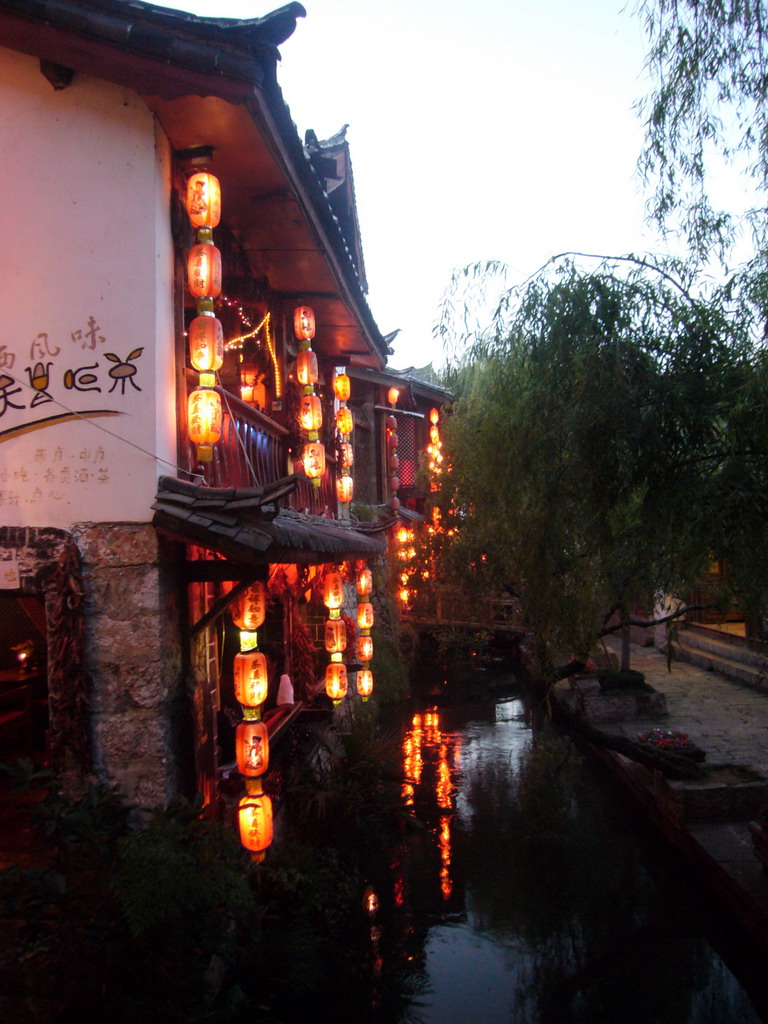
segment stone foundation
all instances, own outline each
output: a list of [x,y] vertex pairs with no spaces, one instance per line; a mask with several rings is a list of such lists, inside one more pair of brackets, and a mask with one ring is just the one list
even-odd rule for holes
[[619,722],[639,718],[661,718],[668,714],[665,695],[661,692],[637,693],[616,690],[603,692],[597,679],[578,679],[570,686],[567,680],[558,683],[556,687],[556,696],[575,714],[591,722]]
[[86,626],[87,666],[93,681],[92,718],[96,773],[117,786],[130,802],[145,807],[163,805],[179,794],[179,772],[173,714],[182,686],[182,654],[179,595],[174,568],[153,527],[142,524],[80,524],[72,533],[81,552],[87,597]]

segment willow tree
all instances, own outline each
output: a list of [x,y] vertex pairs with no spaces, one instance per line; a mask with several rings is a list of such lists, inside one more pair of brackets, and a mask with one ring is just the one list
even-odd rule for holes
[[753,208],[743,211],[755,230],[757,251],[765,250],[768,237],[765,209],[768,186],[768,8],[763,0],[638,0],[637,8],[645,24],[650,45],[646,66],[652,89],[639,106],[646,128],[646,140],[640,166],[646,180],[653,185],[650,213],[663,228],[684,232],[693,254],[706,261],[714,245],[726,252],[738,222],[732,211],[713,199],[713,184],[724,161],[745,176],[744,187],[755,189]]
[[603,265],[593,274],[561,261],[549,266],[518,293],[507,293],[494,332],[474,339],[452,367],[450,384],[458,397],[444,432],[451,469],[441,498],[459,512],[461,526],[446,553],[446,572],[472,565],[466,585],[510,594],[518,603],[524,623],[536,639],[544,672],[568,657],[585,658],[603,632],[631,622],[637,608],[652,609],[659,593],[681,597],[702,577],[713,554],[729,559],[731,584],[753,610],[762,605],[768,580],[768,475],[764,455],[768,438],[768,363],[754,336],[750,302],[732,289],[699,301],[668,273],[643,265]]

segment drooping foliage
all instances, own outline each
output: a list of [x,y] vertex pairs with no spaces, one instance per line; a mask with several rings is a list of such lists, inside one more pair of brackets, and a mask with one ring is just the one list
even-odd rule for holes
[[728,559],[729,585],[755,614],[762,604],[768,573],[768,476],[763,455],[768,439],[768,360],[754,332],[754,312],[747,295],[734,286],[699,301],[667,271],[660,272],[644,263],[603,265],[592,274],[562,260],[541,271],[521,292],[507,295],[495,333],[477,338],[451,368],[451,385],[458,397],[444,430],[451,468],[440,499],[462,523],[446,552],[448,571],[485,592],[507,592],[518,604],[526,625],[536,634],[545,660],[588,653],[612,612],[626,618],[634,607],[652,608],[657,593],[681,595],[703,577],[712,556]]
[[655,186],[650,205],[652,216],[662,227],[683,231],[694,255],[706,260],[712,247],[730,244],[736,224],[732,210],[719,209],[724,204],[713,199],[712,178],[723,160],[748,176],[757,193],[753,211],[746,211],[756,232],[758,250],[766,245],[765,196],[768,185],[768,12],[764,0],[639,0],[638,10],[645,23],[650,47],[646,65],[652,80],[651,93],[638,105],[646,126],[646,142],[640,165],[643,176]]

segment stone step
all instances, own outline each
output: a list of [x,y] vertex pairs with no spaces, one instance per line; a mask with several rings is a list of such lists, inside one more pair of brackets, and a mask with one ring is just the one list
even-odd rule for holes
[[687,634],[674,644],[675,657],[706,670],[716,672],[726,677],[743,683],[759,690],[768,691],[768,666],[749,664],[725,654],[690,645]]
[[700,630],[687,629],[679,631],[678,642],[689,648],[695,648],[717,656],[768,670],[768,656],[746,644],[734,642],[722,638],[716,634]]

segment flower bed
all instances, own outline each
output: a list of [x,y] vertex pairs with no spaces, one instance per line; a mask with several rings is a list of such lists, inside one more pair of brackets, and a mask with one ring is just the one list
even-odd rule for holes
[[692,743],[687,733],[677,730],[655,728],[636,735],[637,741],[641,743],[663,751],[686,757],[698,763],[703,762],[706,758],[706,754],[703,749]]

